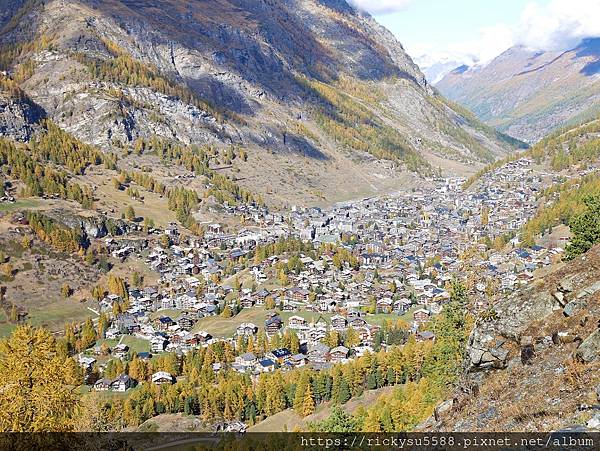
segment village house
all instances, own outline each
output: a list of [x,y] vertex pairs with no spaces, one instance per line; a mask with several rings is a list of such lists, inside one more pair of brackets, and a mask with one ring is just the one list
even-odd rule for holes
[[279,364],[280,365],[282,365],[291,358],[292,355],[290,351],[286,348],[282,348],[280,349],[276,349],[266,354],[267,357],[273,360]]
[[174,325],[176,323],[169,317],[160,316],[156,322],[156,326],[158,330],[163,331],[164,331],[168,330],[170,326]]
[[341,331],[346,329],[347,327],[347,322],[346,318],[340,315],[335,315],[331,317],[331,327],[335,330]]
[[291,329],[301,329],[306,327],[307,326],[307,322],[305,318],[298,316],[291,316],[288,320],[288,327]]
[[129,351],[129,346],[128,346],[124,344],[117,344],[112,350],[112,355],[118,358],[122,359],[126,357]]
[[309,343],[307,354],[307,358],[309,362],[314,363],[322,363],[327,361],[330,348],[326,345],[317,341],[316,343]]
[[152,374],[151,378],[151,382],[156,385],[173,384],[175,380],[173,376],[169,373],[165,371],[160,371],[153,374]]
[[348,357],[349,349],[343,346],[339,346],[334,348],[329,351],[329,355],[331,362],[338,363],[344,362],[347,358]]
[[190,315],[188,314],[184,314],[186,315],[183,315],[177,319],[177,323],[181,329],[188,331],[190,331],[193,327],[197,320]]
[[413,320],[419,325],[429,322],[430,314],[429,310],[423,309],[417,309],[413,314]]
[[129,375],[125,374],[121,374],[111,382],[110,387],[112,391],[120,392],[124,392],[128,389],[133,386],[133,379],[131,379]]
[[282,326],[282,322],[281,318],[277,315],[273,315],[268,318],[265,322],[265,326],[266,332],[268,336],[272,336],[279,332]]
[[134,385],[134,381],[126,374],[122,374],[114,379],[110,379],[104,378],[98,380],[94,385],[94,391],[109,391],[124,392],[128,389]]
[[235,334],[237,336],[245,336],[247,337],[252,336],[258,332],[258,328],[255,324],[251,323],[241,323],[237,328]]
[[257,365],[258,361],[257,357],[252,352],[248,352],[243,354],[236,357],[233,365],[231,366],[237,371],[243,373],[253,368]]
[[276,367],[276,365],[274,361],[270,359],[266,358],[265,359],[261,359],[258,363],[258,367],[259,371],[264,372],[271,372],[275,371]]
[[153,336],[150,343],[151,345],[151,352],[156,353],[164,352],[167,346],[168,340],[161,336]]

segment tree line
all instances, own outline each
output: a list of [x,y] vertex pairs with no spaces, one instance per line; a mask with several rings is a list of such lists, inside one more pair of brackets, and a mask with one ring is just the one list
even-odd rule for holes
[[184,146],[165,140],[154,137],[147,141],[142,141],[140,145],[157,154],[163,162],[178,164],[197,175],[206,177],[209,188],[205,197],[214,196],[217,201],[222,204],[226,202],[231,205],[256,203],[260,205],[264,204],[262,199],[236,184],[229,176],[219,173],[210,167],[211,160],[215,159],[224,164],[231,164],[235,158],[239,158],[245,161],[247,157],[246,152],[242,149],[227,148],[220,156],[213,147],[207,146],[202,148],[198,146]]
[[0,137],[0,162],[3,172],[9,177],[13,177],[23,182],[25,186],[24,195],[39,197],[46,195],[54,195],[63,199],[73,200],[79,203],[85,208],[93,208],[93,196],[88,186],[79,184],[71,181],[68,173],[63,170],[51,167],[44,161],[40,161],[32,157],[28,151],[22,146],[17,147],[14,143]]
[[26,185],[25,195],[40,197],[46,195],[54,195],[63,199],[73,200],[80,203],[84,208],[93,208],[93,195],[88,185],[81,185],[71,180],[70,173],[82,175],[88,166],[95,166],[103,164],[107,169],[116,169],[116,156],[104,153],[94,147],[81,142],[62,130],[55,124],[49,120],[43,120],[41,132],[27,144],[19,145],[0,137],[0,163],[5,174],[18,179]]
[[59,250],[70,254],[79,253],[83,253],[89,247],[89,242],[86,236],[80,230],[64,227],[58,224],[52,219],[38,212],[27,212],[26,217],[29,226],[39,238]]
[[524,225],[520,233],[520,238],[524,245],[529,246],[533,245],[537,237],[551,232],[554,227],[561,224],[569,225],[572,219],[585,211],[586,206],[584,200],[588,197],[600,194],[600,178],[597,174],[593,173],[581,178],[573,179],[543,191],[542,196],[546,199],[546,203],[537,211],[535,216]]
[[330,85],[314,80],[298,77],[298,80],[306,90],[316,98],[314,110],[316,122],[323,130],[346,148],[366,152],[378,158],[405,164],[409,170],[430,175],[432,169],[428,162],[416,151],[406,138],[393,128],[385,124],[379,119],[366,107],[353,100],[351,97]]
[[232,112],[218,107],[206,99],[200,97],[186,86],[176,83],[166,76],[160,73],[159,69],[149,63],[142,62],[134,58],[115,43],[106,39],[101,39],[110,55],[111,59],[103,59],[92,57],[80,52],[73,53],[72,57],[87,68],[94,79],[135,87],[139,86],[146,87],[171,97],[175,97],[186,103],[208,112],[220,123],[230,120],[243,121],[238,115]]

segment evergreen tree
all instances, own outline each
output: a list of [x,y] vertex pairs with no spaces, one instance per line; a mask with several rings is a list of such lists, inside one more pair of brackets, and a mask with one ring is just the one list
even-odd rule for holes
[[580,255],[586,252],[594,245],[600,242],[600,195],[586,197],[583,201],[586,211],[572,219],[570,223],[571,231],[573,235],[571,242],[566,249],[566,259],[571,260]]
[[334,406],[329,417],[327,419],[320,422],[309,424],[308,428],[310,432],[323,432],[334,433],[355,432],[357,425],[355,420],[341,408],[337,406]]
[[347,402],[351,397],[351,393],[349,384],[348,383],[345,378],[345,377],[342,376],[340,380],[340,386],[338,395],[337,400],[338,403],[343,404]]

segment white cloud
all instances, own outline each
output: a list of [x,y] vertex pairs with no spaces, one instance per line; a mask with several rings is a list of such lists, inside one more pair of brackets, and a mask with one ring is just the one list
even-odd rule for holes
[[450,42],[445,45],[427,49],[425,45],[417,49],[407,49],[415,55],[427,55],[427,60],[440,61],[458,61],[470,65],[477,62],[484,64],[514,45],[522,45],[533,50],[556,51],[568,50],[574,47],[583,39],[589,37],[600,37],[600,0],[553,0],[544,6],[535,1],[530,2],[525,6],[517,23],[511,26],[503,23],[499,23],[493,26],[479,29],[476,39],[457,42]]
[[377,15],[390,14],[404,10],[413,0],[349,0],[349,3],[361,10],[369,12],[371,14],[379,14]]
[[520,22],[515,30],[515,43],[539,50],[566,50],[574,47],[585,37],[600,37],[600,0],[553,0],[549,5],[542,6],[536,2],[529,3],[522,13]]
[[417,63],[423,69],[431,66],[436,63],[444,63],[451,62],[456,64],[455,68],[463,64],[471,66],[475,64],[484,64],[490,61],[504,51],[514,45],[514,41],[513,32],[510,27],[503,24],[498,24],[494,26],[481,28],[478,33],[475,39],[447,43],[445,46],[434,45],[426,46],[418,46],[411,48],[407,48],[408,53],[414,55]]

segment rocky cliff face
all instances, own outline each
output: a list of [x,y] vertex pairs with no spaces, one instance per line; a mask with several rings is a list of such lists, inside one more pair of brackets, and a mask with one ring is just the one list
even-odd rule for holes
[[[251,149],[249,162],[242,169],[241,185],[283,201],[308,202],[356,197],[391,190],[411,180],[407,155],[421,168],[442,166],[459,173],[472,171],[482,160],[491,160],[513,150],[513,143],[499,139],[493,132],[462,117],[433,92],[421,72],[394,37],[370,17],[353,9],[343,0],[198,0],[186,3],[176,0],[135,1],[131,0],[54,0],[46,2],[28,2],[10,19],[11,24],[0,37],[2,44],[22,49],[7,68],[11,76],[20,75],[20,85],[54,122],[84,141],[109,149],[116,144],[129,145],[140,137],[158,136],[183,143],[223,147],[234,145]],[[392,165],[382,164],[376,152],[383,146],[400,157]],[[395,144],[373,139],[384,126],[393,131]],[[187,95],[176,95],[160,86],[175,86]],[[357,139],[346,139],[354,133],[369,145],[356,145]],[[338,111],[351,112],[339,120]],[[357,117],[365,123],[362,128],[354,121]]]
[[44,111],[40,107],[25,99],[17,99],[0,90],[0,136],[7,136],[19,141],[29,141],[33,135],[36,126],[45,115]]
[[435,428],[447,430],[518,431],[554,430],[577,425],[598,428],[596,411],[599,405],[600,363],[600,247],[595,247],[585,255],[539,279],[522,291],[499,302],[475,327],[467,351],[467,372],[455,398],[440,407]]
[[0,30],[5,28],[7,28],[11,25],[11,21],[23,7],[27,0],[0,0]]
[[517,138],[531,142],[535,142],[556,129],[568,124],[580,122],[596,116],[600,110],[598,103],[600,96],[600,39],[587,39],[574,49],[564,52],[540,52],[521,47],[511,48],[484,67],[460,68],[445,76],[436,86],[442,94],[470,108],[482,120]]

